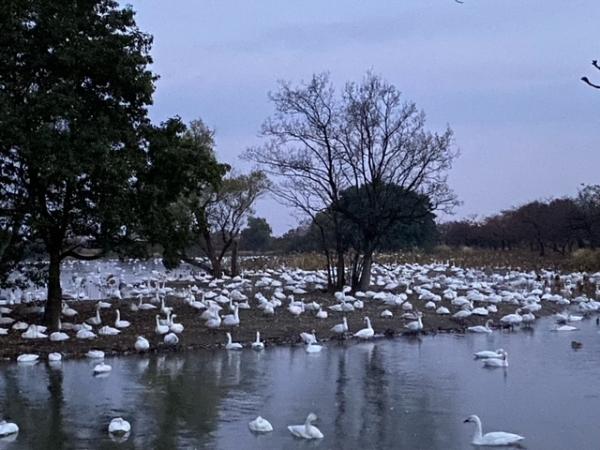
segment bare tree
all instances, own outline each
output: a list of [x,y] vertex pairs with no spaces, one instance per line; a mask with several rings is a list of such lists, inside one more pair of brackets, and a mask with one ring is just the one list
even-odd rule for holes
[[[237,253],[239,236],[242,229],[246,224],[247,218],[254,213],[253,207],[257,199],[266,192],[269,186],[269,182],[265,174],[259,171],[254,171],[246,175],[231,175],[223,180],[219,187],[208,192],[200,198],[193,199],[189,204],[189,214],[191,214],[191,224],[197,237],[197,244],[210,262],[210,270],[215,277],[220,278],[223,273],[223,259],[227,253],[231,251],[231,266],[230,275],[234,276],[238,274],[239,269]],[[184,260],[190,263],[198,265],[200,263],[184,255]]]
[[[397,88],[369,72],[361,83],[347,83],[340,96],[337,96],[327,74],[314,75],[310,82],[293,89],[288,83],[282,83],[279,92],[270,95],[277,112],[263,124],[262,133],[268,140],[265,145],[247,151],[246,157],[260,164],[267,171],[277,176],[276,195],[285,203],[300,210],[314,220],[325,213],[333,224],[336,237],[337,262],[336,267],[338,288],[343,281],[345,244],[342,240],[341,219],[351,221],[361,232],[360,260],[361,276],[354,287],[364,289],[369,285],[373,254],[378,248],[382,227],[416,219],[415,211],[423,211],[422,204],[407,208],[406,201],[398,201],[398,195],[416,199],[428,198],[426,213],[440,209],[449,210],[456,202],[456,198],[448,186],[446,174],[457,154],[452,147],[452,132],[448,129],[441,134],[427,132],[424,128],[425,117],[413,103],[404,103]],[[342,195],[352,189],[370,214],[357,214],[355,209],[347,208]],[[401,204],[403,208],[395,208],[393,204]]]

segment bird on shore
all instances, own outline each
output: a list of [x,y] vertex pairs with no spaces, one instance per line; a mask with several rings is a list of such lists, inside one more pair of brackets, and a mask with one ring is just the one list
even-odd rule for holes
[[227,338],[227,342],[225,346],[226,350],[242,350],[243,348],[242,344],[235,342],[232,341],[232,337],[230,333],[228,331],[226,334]]
[[145,352],[149,350],[150,346],[149,341],[145,338],[141,336],[138,336],[134,345],[136,351],[140,352]]
[[254,350],[259,351],[264,350],[265,346],[263,342],[261,342],[260,337],[260,333],[258,330],[256,333],[256,338],[255,342],[252,343],[251,348]]
[[372,338],[374,335],[374,330],[371,325],[371,323],[369,317],[365,317],[364,320],[367,324],[366,328],[364,328],[355,333],[354,332],[354,337],[356,337],[360,339],[364,339],[364,340]]
[[336,334],[341,335],[345,334],[348,330],[348,326],[346,317],[343,317],[343,319],[342,323],[336,324],[329,330]]

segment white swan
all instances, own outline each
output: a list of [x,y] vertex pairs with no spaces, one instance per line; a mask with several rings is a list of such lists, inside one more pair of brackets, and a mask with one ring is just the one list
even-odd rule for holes
[[491,351],[487,350],[474,353],[474,357],[477,359],[502,358],[504,350],[502,349],[498,349],[495,351]]
[[125,434],[131,432],[131,426],[129,422],[120,417],[116,418],[113,418],[109,424],[108,429],[109,434]]
[[173,346],[177,345],[179,343],[179,339],[177,335],[175,333],[169,332],[171,333],[166,334],[163,341],[166,345]]
[[130,322],[125,320],[121,320],[119,308],[118,310],[117,308],[116,313],[115,328],[121,329],[129,327],[131,324]]
[[114,336],[120,334],[120,330],[116,328],[111,327],[107,325],[105,325],[98,330],[98,334],[104,336]]
[[257,418],[252,421],[248,424],[250,430],[254,432],[262,433],[267,432],[272,432],[273,428],[270,422],[260,416],[257,417]]
[[113,369],[112,368],[110,365],[106,364],[103,362],[99,363],[101,364],[96,365],[93,369],[93,373],[96,374],[108,373],[109,372]]
[[507,352],[503,350],[502,350],[501,354],[501,358],[492,358],[484,359],[484,367],[488,367],[492,368],[499,367],[508,367]]
[[410,331],[413,332],[418,332],[422,330],[423,328],[422,317],[423,313],[419,312],[417,314],[417,320],[415,321],[410,322],[404,326]]
[[91,359],[103,359],[105,355],[105,354],[103,351],[99,350],[90,350],[86,353],[86,357],[87,357]]
[[231,327],[235,326],[239,326],[240,322],[239,315],[238,309],[239,310],[237,304],[234,308],[234,310],[233,314],[225,315],[222,320],[223,320],[223,325]]
[[17,357],[17,362],[22,363],[31,363],[35,362],[39,359],[39,355],[35,354],[22,354]]
[[56,342],[65,341],[69,339],[69,337],[66,333],[62,332],[52,332],[49,337],[50,341]]
[[486,333],[488,334],[493,332],[493,331],[490,327],[491,322],[492,324],[492,320],[487,320],[484,326],[479,325],[477,326],[471,326],[467,328],[469,332],[478,333]]
[[390,310],[386,309],[380,313],[380,317],[385,318],[391,318],[393,317],[393,313]]
[[150,346],[149,341],[145,338],[141,336],[138,336],[134,345],[135,350],[139,352],[145,352],[149,350]]
[[311,333],[305,332],[300,333],[300,337],[304,343],[308,345],[310,344],[317,343],[317,339],[315,334],[315,330],[312,330]]
[[348,331],[348,328],[347,321],[346,317],[343,317],[343,322],[339,324],[334,325],[330,330],[334,333],[342,335]]
[[265,346],[263,342],[261,342],[260,337],[260,333],[258,330],[256,333],[256,341],[252,343],[251,348],[254,350],[259,351],[264,350]]
[[48,354],[48,361],[51,362],[58,362],[62,360],[62,354],[57,352],[53,352]]
[[318,353],[322,350],[323,346],[316,343],[313,343],[306,345],[305,350],[308,353]]
[[300,438],[309,439],[320,439],[324,437],[320,430],[316,427],[311,424],[313,421],[317,420],[317,416],[312,412],[308,414],[308,415],[304,424],[302,425],[289,425],[288,429],[291,433],[293,435]]
[[206,322],[206,326],[211,329],[215,329],[220,327],[222,320],[217,311],[214,315],[209,318]]
[[96,334],[91,331],[88,330],[83,328],[76,332],[76,338],[80,339],[84,339],[87,340],[96,338]]
[[228,342],[227,343],[224,347],[228,350],[240,350],[243,348],[242,344],[236,342],[232,342],[232,338],[230,333],[228,332],[226,333]]
[[553,330],[556,331],[561,331],[559,332],[566,331],[574,331],[578,329],[578,328],[573,326],[567,325],[564,325],[557,327]]
[[481,421],[477,415],[470,415],[463,423],[475,423],[476,427],[471,443],[477,446],[505,446],[515,444],[524,439],[524,437],[516,434],[501,432],[489,432],[482,436],[482,425]]
[[155,333],[161,335],[165,334],[169,332],[169,326],[167,325],[161,325],[159,319],[160,319],[159,315],[157,315],[155,316],[156,324],[155,329]]
[[92,317],[87,319],[86,322],[87,323],[91,325],[100,325],[102,322],[100,314],[100,311],[101,307],[99,302],[96,307],[96,315]]
[[369,317],[365,317],[364,320],[367,323],[367,327],[360,330],[354,334],[354,337],[356,337],[360,339],[369,339],[373,337],[374,335],[374,331],[371,325],[371,323]]
[[170,318],[170,322],[169,327],[170,331],[177,334],[181,334],[183,332],[184,328],[183,324],[179,323],[177,323],[173,320],[178,316],[174,313]]
[[8,436],[19,432],[19,427],[14,423],[3,420],[3,421],[0,422],[0,437]]

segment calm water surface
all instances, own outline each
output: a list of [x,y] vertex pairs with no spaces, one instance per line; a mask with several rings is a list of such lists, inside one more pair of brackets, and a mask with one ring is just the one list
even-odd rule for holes
[[[594,321],[582,322],[580,331],[569,333],[550,332],[551,321],[540,322],[534,331],[485,335],[424,337],[420,340],[397,339],[357,344],[330,344],[319,354],[307,355],[302,348],[271,348],[262,353],[215,351],[163,356],[110,358],[113,370],[107,378],[93,378],[91,361],[64,361],[58,370],[41,363],[28,367],[5,362],[0,368],[0,403],[2,415],[16,421],[22,430],[14,442],[0,442],[0,449],[164,449],[187,448],[230,449],[468,449],[473,425],[461,423],[471,413],[479,414],[484,423],[484,431],[504,430],[525,435],[527,449],[600,449],[600,335]],[[296,441],[287,431],[286,425],[302,423],[310,410],[320,417],[316,424],[326,436],[321,442]],[[474,351],[502,347],[509,352],[509,369],[483,369],[471,356]],[[124,444],[111,441],[106,431],[109,420],[120,415],[132,422],[133,433]],[[257,437],[248,431],[247,422],[260,414],[272,421],[275,432]],[[572,338],[583,342],[583,349],[574,352],[570,346]]]

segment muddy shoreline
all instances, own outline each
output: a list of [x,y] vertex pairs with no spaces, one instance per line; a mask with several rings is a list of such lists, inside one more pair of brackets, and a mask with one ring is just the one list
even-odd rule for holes
[[[177,316],[176,321],[184,325],[184,331],[179,336],[179,343],[172,348],[163,343],[163,337],[155,333],[155,317],[160,309],[132,312],[129,305],[138,301],[131,299],[110,301],[113,307],[101,310],[103,325],[114,326],[116,309],[120,310],[122,320],[130,321],[131,325],[116,336],[99,336],[92,340],[75,339],[75,331],[65,331],[71,339],[61,342],[53,342],[48,339],[27,340],[21,337],[22,331],[10,330],[8,335],[0,337],[0,359],[15,361],[18,355],[25,353],[38,354],[43,362],[51,352],[60,352],[65,359],[82,358],[91,349],[104,351],[106,356],[114,356],[136,354],[134,346],[137,336],[143,336],[150,341],[150,353],[224,349],[227,331],[231,332],[233,340],[249,348],[256,336],[256,331],[260,331],[262,340],[267,348],[276,345],[302,345],[299,333],[314,330],[320,342],[342,340],[330,331],[331,327],[341,322],[344,315],[347,319],[349,330],[345,342],[357,341],[351,335],[365,326],[363,318],[369,316],[377,337],[392,338],[410,335],[404,325],[411,320],[400,318],[404,311],[399,307],[391,307],[374,300],[365,300],[364,309],[346,313],[329,311],[327,307],[337,303],[332,295],[316,291],[301,297],[306,301],[316,301],[328,310],[328,319],[318,319],[309,311],[296,318],[286,310],[285,304],[277,310],[275,316],[264,316],[256,306],[256,301],[249,294],[251,309],[239,311],[240,326],[231,328],[222,326],[215,330],[208,329],[199,312],[185,303],[181,298],[167,297],[166,304],[173,309]],[[424,328],[420,334],[425,335],[440,333],[465,333],[468,326],[482,325],[490,318],[493,322],[492,329],[501,329],[499,320],[503,315],[514,313],[517,305],[498,303],[498,312],[485,317],[473,316],[459,321],[449,316],[437,315],[435,311],[424,308],[425,302],[415,297],[408,298],[423,314]],[[79,313],[72,321],[78,324],[95,315],[96,301],[68,301],[68,305]],[[41,315],[24,314],[25,308],[32,305],[13,305],[11,317],[18,321],[41,324]],[[543,309],[534,314],[538,317],[550,315],[565,308],[550,302],[542,302]],[[379,313],[388,308],[395,315],[391,318],[381,318]],[[451,307],[450,301],[442,300],[436,306],[445,306],[455,313],[456,307]],[[221,314],[229,314],[226,304]]]

